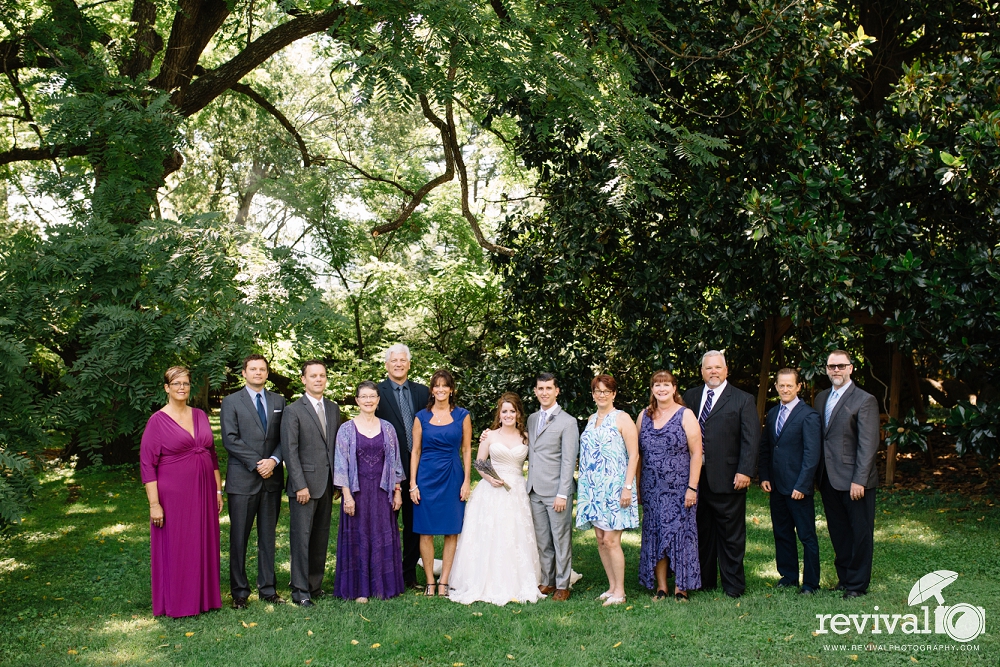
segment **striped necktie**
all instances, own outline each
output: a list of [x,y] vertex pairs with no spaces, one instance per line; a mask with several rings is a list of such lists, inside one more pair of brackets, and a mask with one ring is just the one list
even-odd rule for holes
[[839,391],[835,390],[831,392],[825,407],[825,424],[829,426],[830,419],[833,411],[839,399]]
[[699,418],[699,422],[703,437],[705,432],[705,422],[711,411],[713,402],[714,390],[709,389],[707,393],[707,397]]
[[782,405],[780,408],[775,428],[776,436],[780,436],[782,430],[785,422],[787,418],[788,410],[787,405]]

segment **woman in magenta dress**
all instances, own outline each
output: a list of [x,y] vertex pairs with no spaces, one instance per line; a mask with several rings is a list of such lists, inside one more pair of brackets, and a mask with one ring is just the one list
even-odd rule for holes
[[164,374],[164,388],[169,399],[166,406],[151,416],[143,433],[140,448],[141,479],[145,486],[150,507],[152,604],[154,616],[185,617],[221,607],[219,515],[223,506],[222,485],[211,427],[204,412],[187,406],[190,389],[190,373],[186,368],[174,366]]
[[402,504],[401,481],[405,479],[396,431],[390,423],[375,416],[380,398],[375,382],[365,381],[357,386],[356,399],[361,413],[338,430],[333,483],[342,489],[343,494],[338,532],[334,596],[366,603],[370,597],[387,599],[405,592],[397,514]]

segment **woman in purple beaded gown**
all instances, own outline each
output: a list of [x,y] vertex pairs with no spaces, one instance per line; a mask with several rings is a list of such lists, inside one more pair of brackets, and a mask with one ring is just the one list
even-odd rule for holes
[[379,400],[377,386],[371,380],[358,384],[356,397],[361,414],[342,426],[337,435],[334,475],[334,484],[343,492],[338,533],[334,595],[364,603],[371,597],[387,599],[404,593],[400,540],[396,514],[402,503],[400,483],[404,478],[397,435],[391,423],[374,416]]
[[655,585],[655,599],[660,600],[668,597],[668,568],[673,570],[675,577],[675,599],[680,602],[688,599],[687,591],[701,587],[696,516],[697,491],[702,465],[702,441],[700,427],[692,411],[684,407],[674,377],[668,371],[656,371],[650,381],[650,404],[638,416],[640,463],[639,489],[643,512],[639,574],[640,582],[652,591]]

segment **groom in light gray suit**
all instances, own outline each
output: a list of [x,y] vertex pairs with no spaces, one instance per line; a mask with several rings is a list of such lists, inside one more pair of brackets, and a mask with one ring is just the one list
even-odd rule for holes
[[575,487],[574,474],[579,447],[579,429],[575,418],[563,411],[557,403],[559,390],[555,377],[550,373],[542,373],[536,379],[535,394],[539,401],[541,410],[530,415],[526,423],[529,439],[529,466],[527,484],[541,568],[540,591],[558,602],[569,599],[572,570],[572,499]]

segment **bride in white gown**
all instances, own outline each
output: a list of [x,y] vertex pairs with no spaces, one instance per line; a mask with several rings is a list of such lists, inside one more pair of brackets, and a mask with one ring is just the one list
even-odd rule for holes
[[491,432],[480,445],[478,459],[489,458],[495,470],[511,488],[506,490],[501,482],[485,474],[474,490],[467,504],[462,532],[459,537],[450,580],[450,599],[465,604],[481,600],[502,606],[511,601],[533,603],[546,596],[539,591],[540,566],[530,508],[523,475],[523,465],[528,453],[525,413],[520,398],[511,391],[500,397]]

